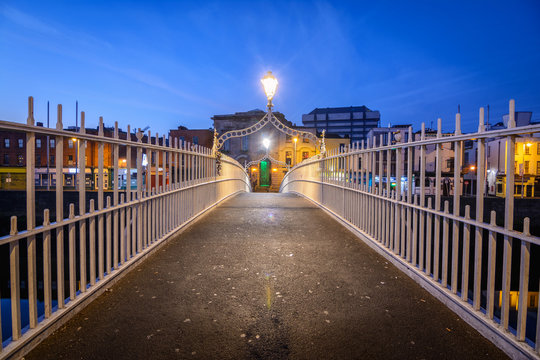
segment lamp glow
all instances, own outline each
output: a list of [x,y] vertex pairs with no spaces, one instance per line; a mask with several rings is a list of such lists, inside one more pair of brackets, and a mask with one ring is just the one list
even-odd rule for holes
[[271,71],[268,71],[268,72],[261,80],[265,93],[270,104],[276,92],[278,83],[277,79],[273,76]]
[[266,137],[263,141],[263,144],[266,149],[268,149],[270,144],[270,140],[267,138]]
[[295,143],[298,141],[298,138],[296,137],[294,138],[293,139]]
[[470,166],[470,170],[474,171],[475,170],[475,166]]

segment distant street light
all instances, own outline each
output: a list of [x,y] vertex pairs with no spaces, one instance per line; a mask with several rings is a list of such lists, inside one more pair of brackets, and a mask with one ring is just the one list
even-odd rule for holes
[[267,153],[269,148],[270,142],[271,141],[267,138],[264,138],[266,139],[263,139],[263,144],[267,151]]

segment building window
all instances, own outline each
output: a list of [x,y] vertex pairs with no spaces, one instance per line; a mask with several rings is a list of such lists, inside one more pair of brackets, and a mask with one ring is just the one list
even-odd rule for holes
[[229,150],[230,152],[230,140],[226,140],[223,145],[223,150],[228,152]]
[[450,170],[448,171],[453,171],[454,167],[454,158],[451,158],[447,160],[447,164],[446,164],[448,169]]
[[18,166],[23,166],[24,164],[24,158],[22,154],[19,154],[17,157],[17,162]]
[[309,138],[305,137],[303,139],[303,143],[309,143]]
[[54,155],[50,155],[49,159],[49,163],[55,163],[55,157]]
[[525,145],[525,155],[530,155],[530,146]]
[[199,140],[198,136],[193,136],[193,144],[197,145],[199,144]]
[[540,175],[540,161],[537,161],[537,167],[536,174],[539,175]]
[[41,165],[41,154],[36,154],[36,163],[38,166]]
[[50,146],[51,148],[55,148],[55,139],[50,139]]
[[248,138],[249,137],[245,136],[241,138],[241,150],[244,151],[248,151]]
[[181,142],[180,145],[182,145],[185,141],[185,137],[184,136],[180,136],[179,138]]
[[527,174],[529,173],[529,161],[524,161],[524,173]]
[[69,148],[73,148],[73,141],[74,140],[70,139],[68,141],[68,146]]
[[292,136],[290,135],[286,135],[286,142],[288,143],[292,142]]
[[303,151],[302,154],[302,160],[308,159],[309,157],[309,152],[307,151]]
[[491,146],[488,145],[487,152],[487,156],[490,157],[491,155]]
[[287,165],[291,165],[292,163],[292,152],[290,151],[286,151],[285,154],[286,163]]
[[18,139],[18,146],[19,148],[23,148],[24,144],[23,139]]
[[540,155],[540,142],[538,142],[537,145],[537,155]]
[[36,148],[41,148],[41,139],[36,139]]
[[[9,165],[9,156],[8,154],[4,154],[3,164],[5,165]],[[539,161],[539,165],[540,167],[540,163]]]
[[518,163],[516,160],[514,163],[515,173],[518,173],[519,168],[518,167]]
[[68,155],[68,162],[72,163],[73,161],[73,155]]

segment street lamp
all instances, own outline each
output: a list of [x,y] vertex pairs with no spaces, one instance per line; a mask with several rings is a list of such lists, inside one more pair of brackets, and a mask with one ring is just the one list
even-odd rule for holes
[[297,158],[297,143],[298,139],[296,136],[294,139],[293,137],[294,145],[294,159],[293,166],[297,165],[296,164]]
[[264,90],[268,100],[268,109],[270,110],[272,106],[272,100],[276,92],[278,83],[277,79],[273,76],[271,71],[268,71],[267,73],[261,80]]

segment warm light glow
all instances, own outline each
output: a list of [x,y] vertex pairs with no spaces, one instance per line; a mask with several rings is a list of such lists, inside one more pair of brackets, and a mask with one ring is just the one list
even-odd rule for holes
[[72,141],[76,142],[77,140],[77,138],[72,138]]
[[122,159],[122,162],[125,163],[126,163],[126,159]]
[[253,172],[256,172],[257,170],[258,169],[254,167],[250,170]]
[[471,167],[470,165],[470,170],[474,171],[475,170],[475,166],[473,164]]
[[273,76],[271,71],[267,71],[269,72],[261,79],[261,82],[264,88],[264,90],[268,100],[271,101],[273,98],[276,92],[278,83],[277,79]]
[[273,172],[277,172],[277,168],[273,168],[272,170]]
[[527,147],[531,147],[532,145],[533,144],[529,142],[527,143],[526,144]]
[[298,140],[298,138],[296,137],[292,139],[294,140],[293,141],[296,143]]
[[264,138],[266,139],[263,139],[263,144],[266,149],[268,149],[270,144],[270,140],[268,138]]

